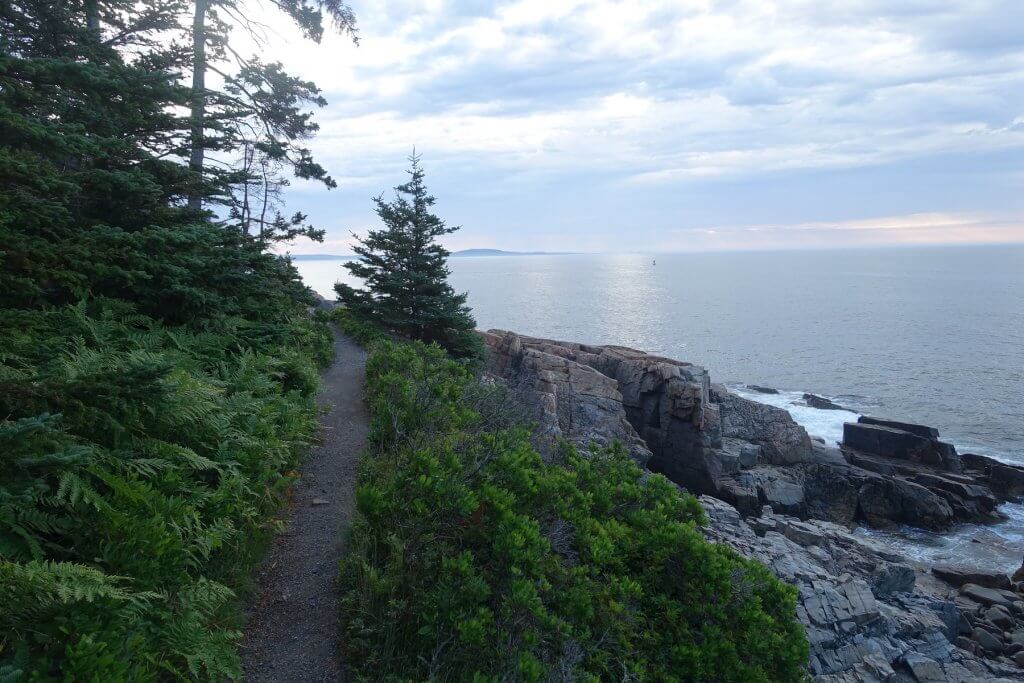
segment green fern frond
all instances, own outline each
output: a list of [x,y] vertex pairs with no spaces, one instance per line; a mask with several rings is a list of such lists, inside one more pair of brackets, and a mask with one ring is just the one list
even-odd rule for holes
[[51,500],[56,504],[65,504],[73,506],[83,502],[97,510],[106,509],[108,505],[103,495],[94,488],[91,483],[74,471],[67,471],[59,476],[57,491]]

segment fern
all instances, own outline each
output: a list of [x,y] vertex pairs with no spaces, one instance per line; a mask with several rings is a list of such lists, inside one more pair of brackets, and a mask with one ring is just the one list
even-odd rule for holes
[[197,331],[168,327],[119,303],[95,300],[57,309],[14,314],[0,309],[0,325],[17,317],[18,335],[0,335],[0,384],[13,389],[0,394],[0,485],[0,657],[0,677],[17,680],[56,671],[83,680],[232,679],[240,676],[236,647],[234,587],[243,582],[280,497],[277,488],[316,428],[315,383],[295,378],[316,376],[310,359],[284,347],[293,339],[327,339],[304,322],[258,327],[239,319],[225,319],[222,328]]
[[53,504],[74,507],[81,502],[99,511],[108,505],[102,494],[95,489],[77,470],[66,471],[59,475],[57,489],[54,495],[50,500]]

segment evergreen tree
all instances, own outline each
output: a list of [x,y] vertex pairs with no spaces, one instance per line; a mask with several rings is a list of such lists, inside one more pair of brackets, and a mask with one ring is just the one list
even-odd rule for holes
[[[187,166],[190,120],[182,114],[192,100],[181,71],[189,56],[165,38],[180,31],[186,0],[22,0],[0,3],[0,681],[74,681],[238,680],[236,587],[244,585],[287,476],[316,427],[317,367],[329,354],[329,331],[305,315],[311,296],[289,261],[263,250],[265,243],[297,229],[289,220],[270,215],[252,236],[186,206],[196,178]],[[299,101],[269,97],[260,101],[286,119]]]
[[[247,235],[252,226],[261,241],[304,235],[318,241],[323,234],[309,226],[301,213],[285,219],[273,198],[287,182],[283,172],[290,169],[296,177],[321,181],[331,189],[336,183],[302,144],[319,129],[306,107],[327,104],[315,84],[287,75],[280,63],[265,63],[256,56],[243,56],[227,42],[232,30],[244,31],[260,48],[265,44],[266,27],[250,18],[245,5],[237,0],[193,0],[181,6],[190,9],[188,42],[192,48],[171,51],[179,56],[178,68],[191,72],[190,112],[188,122],[188,163],[194,183],[187,198],[190,209],[201,210],[204,202],[225,205]],[[354,14],[342,0],[275,0],[270,4],[294,22],[306,38],[319,43],[323,35],[325,14],[337,30],[357,40]],[[224,157],[241,156],[241,165],[224,166]],[[207,73],[213,73],[223,85],[218,89],[208,84]],[[208,159],[207,150],[220,158]]]
[[361,259],[343,264],[351,273],[364,281],[366,288],[357,290],[343,283],[335,285],[339,298],[353,313],[370,319],[392,332],[410,338],[439,343],[456,356],[469,357],[479,355],[479,342],[473,332],[475,322],[466,303],[466,294],[456,294],[446,279],[450,273],[446,263],[449,252],[435,240],[458,229],[450,226],[429,210],[435,202],[424,184],[424,172],[419,163],[420,157],[414,153],[410,158],[409,181],[395,188],[395,199],[386,202],[381,195],[375,198],[376,212],[385,226],[381,230],[370,230],[354,249]]
[[[184,14],[192,5],[186,0],[76,0],[66,3],[26,0],[0,5],[0,307],[33,307],[74,302],[86,296],[108,296],[137,302],[144,312],[178,320],[201,320],[237,312],[240,284],[260,291],[253,274],[288,283],[289,297],[301,296],[302,286],[290,265],[261,253],[270,242],[305,235],[315,239],[323,233],[308,226],[304,214],[281,215],[280,170],[291,164],[298,176],[311,177],[324,173],[297,144],[317,128],[303,108],[312,96],[319,99],[315,86],[287,76],[278,65],[240,67],[238,77],[226,82],[222,92],[207,92],[215,134],[207,140],[225,160],[245,148],[243,168],[207,174],[207,197],[216,196],[230,207],[221,223],[199,216],[185,204],[196,183],[188,165],[191,119],[182,114],[194,97],[183,70],[192,63],[189,47],[172,39],[182,35]],[[321,14],[310,3],[283,2],[309,36],[318,37]],[[324,7],[351,27],[354,20],[337,1]],[[219,47],[210,58],[230,50],[225,33],[206,36]],[[253,315],[276,309],[256,296],[250,300]],[[241,186],[244,200],[235,211],[234,196]]]
[[[163,153],[175,146],[174,131],[180,125],[170,110],[187,102],[187,92],[172,75],[141,55],[134,63],[125,62],[115,45],[101,42],[82,4],[28,0],[0,8],[0,306],[26,306],[73,301],[87,292],[98,293],[96,272],[105,265],[125,273],[133,269],[130,258],[108,249],[117,236],[157,226],[169,230],[192,219],[174,205],[188,190],[187,170]],[[134,3],[104,3],[104,9],[129,19]]]

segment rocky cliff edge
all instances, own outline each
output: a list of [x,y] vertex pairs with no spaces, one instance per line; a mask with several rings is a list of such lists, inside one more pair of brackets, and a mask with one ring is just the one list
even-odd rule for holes
[[[931,577],[879,544],[849,531],[854,525],[885,526],[903,524],[940,530],[959,522],[998,521],[997,503],[1024,493],[1024,470],[980,456],[959,453],[932,428],[870,417],[846,425],[843,444],[837,449],[811,439],[785,410],[743,398],[714,383],[703,367],[619,346],[599,346],[529,337],[501,330],[480,333],[488,349],[487,372],[513,389],[533,412],[542,436],[553,442],[562,438],[583,447],[621,442],[637,461],[698,496],[710,518],[705,534],[766,565],[799,590],[798,613],[813,648],[808,671],[819,681],[965,681],[1024,680],[1024,586],[999,573],[938,567]],[[1024,569],[1014,578],[1024,581]]]

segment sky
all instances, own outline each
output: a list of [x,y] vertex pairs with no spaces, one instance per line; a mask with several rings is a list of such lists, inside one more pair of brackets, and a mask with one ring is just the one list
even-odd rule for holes
[[405,181],[408,155],[416,146],[440,217],[463,228],[446,240],[450,248],[486,247],[519,250],[658,252],[1006,242],[1024,242],[1024,4],[1018,0],[629,0],[618,2],[570,0],[461,1],[351,0],[359,25],[359,45],[332,33],[319,45],[304,40],[267,7],[261,9],[271,27],[261,57],[281,60],[289,71],[317,82],[330,104],[315,114],[322,129],[310,148],[340,184],[334,191],[298,181],[288,192],[289,207],[303,210],[328,233],[324,244],[295,243],[292,253],[350,253],[351,234],[378,225],[371,198]]

